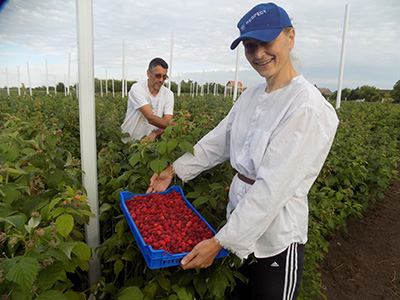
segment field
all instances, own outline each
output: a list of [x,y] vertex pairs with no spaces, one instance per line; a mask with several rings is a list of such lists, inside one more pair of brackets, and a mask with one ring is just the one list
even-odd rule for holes
[[[6,299],[194,299],[234,299],[235,280],[244,278],[237,270],[239,260],[231,254],[226,258],[217,260],[208,269],[184,271],[177,267],[152,270],[148,269],[119,206],[119,192],[128,190],[140,194],[146,192],[151,174],[161,170],[176,158],[193,149],[193,145],[224,117],[232,105],[232,98],[207,96],[201,97],[181,96],[175,100],[175,120],[178,126],[168,128],[163,136],[155,142],[123,144],[120,140],[121,136],[120,127],[125,115],[127,100],[120,97],[96,97],[97,157],[101,236],[101,244],[96,251],[101,260],[102,276],[97,285],[88,286],[87,274],[91,252],[84,239],[84,226],[92,214],[86,200],[84,188],[81,183],[78,99],[61,95],[51,96],[0,96],[1,135],[0,140],[0,249],[0,294]],[[332,149],[324,166],[309,195],[310,218],[309,227],[309,241],[306,247],[306,265],[300,299],[324,298],[319,267],[329,247],[329,243],[338,231],[346,228],[348,222],[361,216],[370,203],[382,198],[391,180],[396,173],[394,168],[399,160],[400,118],[400,106],[395,104],[375,103],[342,102],[342,107],[337,111],[341,122]],[[217,230],[224,222],[228,190],[234,172],[227,161],[183,185],[178,178],[174,184],[182,187],[186,196],[212,227]]]

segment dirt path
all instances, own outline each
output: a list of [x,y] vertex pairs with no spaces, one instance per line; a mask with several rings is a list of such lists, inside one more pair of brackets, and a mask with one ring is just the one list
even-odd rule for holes
[[323,283],[326,288],[324,293],[328,300],[340,299],[363,300],[376,300],[380,299],[389,300],[400,300],[400,180],[393,180],[389,189],[385,194],[385,199],[371,205],[365,212],[363,218],[350,222],[348,228],[348,233],[341,232],[330,242],[329,251],[319,270],[322,274]]

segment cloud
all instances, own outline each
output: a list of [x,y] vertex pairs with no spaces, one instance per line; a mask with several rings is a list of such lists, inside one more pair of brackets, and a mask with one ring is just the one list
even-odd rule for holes
[[[97,0],[93,2],[93,21],[95,76],[100,77],[118,78],[122,77],[122,42],[125,41],[125,59],[130,79],[138,80],[142,78],[150,60],[157,56],[170,60],[171,33],[174,33],[173,63],[172,67],[173,79],[185,75],[196,76],[205,70],[205,79],[223,82],[233,79],[237,53],[229,49],[230,44],[238,35],[237,22],[250,8],[260,2],[251,0],[223,0],[216,2],[212,0],[193,1],[183,0],[157,1]],[[400,61],[398,51],[400,44],[398,29],[400,25],[400,3],[396,0],[383,0],[379,2],[368,0],[349,0],[326,1],[300,0],[296,1],[280,0],[276,4],[283,6],[288,12],[296,29],[296,44],[293,52],[296,62],[296,68],[315,84],[322,87],[336,88],[339,68],[343,29],[345,6],[350,1],[350,16],[345,61],[344,86],[353,88],[364,83],[382,88],[391,88],[399,78]],[[76,77],[77,48],[76,5],[75,0],[56,1],[52,0],[10,0],[0,14],[0,86],[4,84],[4,68],[14,69],[16,64],[26,64],[27,59],[33,65],[44,66],[44,58],[48,58],[49,66],[57,76],[57,80],[62,81],[68,66],[68,55],[71,54],[72,76]],[[258,74],[250,69],[242,51],[240,58],[240,79],[246,86],[260,81]]]

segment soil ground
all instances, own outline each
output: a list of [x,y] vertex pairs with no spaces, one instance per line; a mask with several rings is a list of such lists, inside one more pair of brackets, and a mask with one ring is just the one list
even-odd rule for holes
[[392,180],[390,187],[385,193],[384,199],[370,205],[364,213],[362,218],[349,222],[348,227],[348,234],[341,230],[330,242],[329,251],[321,265],[319,270],[322,274],[322,281],[326,289],[324,293],[328,300],[333,300],[337,299],[344,300],[348,299],[355,300],[400,300],[400,180]]

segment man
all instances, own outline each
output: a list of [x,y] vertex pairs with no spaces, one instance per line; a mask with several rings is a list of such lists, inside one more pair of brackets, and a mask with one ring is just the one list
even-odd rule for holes
[[121,127],[123,133],[129,133],[130,137],[123,137],[122,141],[126,143],[133,140],[138,140],[146,136],[149,140],[153,140],[164,132],[165,127],[176,124],[172,122],[173,114],[174,98],[173,93],[162,85],[167,78],[168,65],[162,58],[154,58],[149,64],[147,75],[148,79],[137,83],[133,84],[129,92],[127,110],[125,119]]

